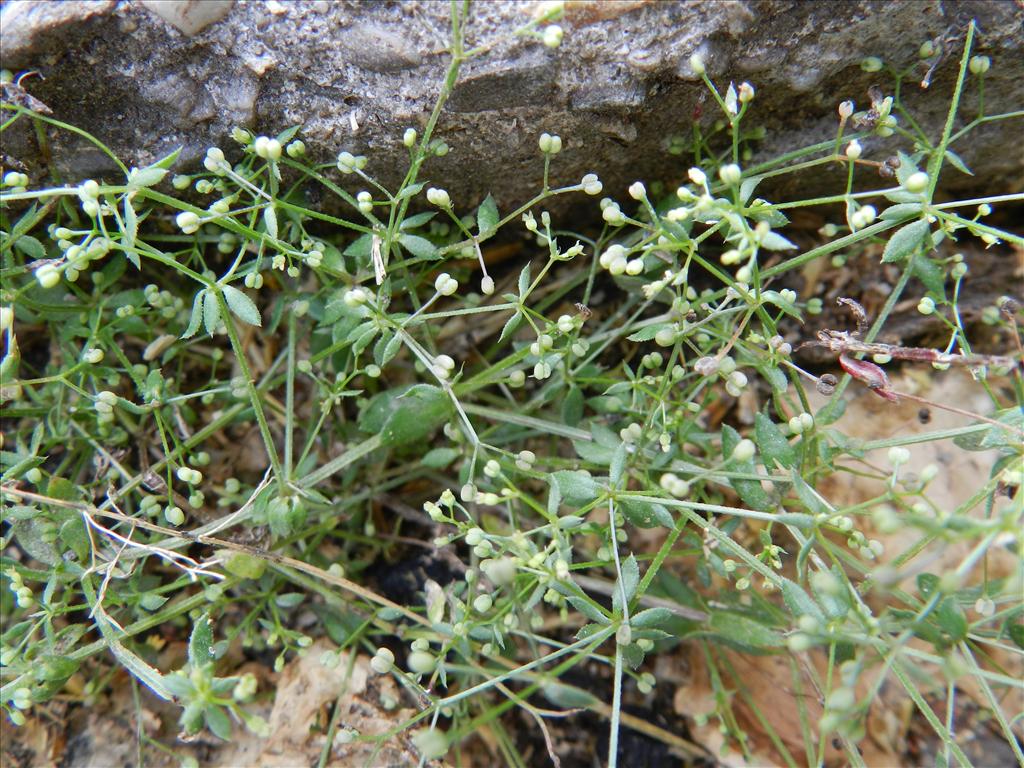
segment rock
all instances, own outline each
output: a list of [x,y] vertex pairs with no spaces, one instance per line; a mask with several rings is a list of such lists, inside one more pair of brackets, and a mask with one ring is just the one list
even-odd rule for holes
[[220,20],[229,13],[233,4],[233,0],[140,0],[142,6],[174,26],[186,36],[194,36],[211,24]]
[[[539,188],[543,165],[535,142],[542,131],[561,134],[565,149],[552,161],[552,184],[571,184],[590,171],[599,172],[608,194],[622,198],[633,180],[678,182],[691,159],[668,150],[692,137],[694,120],[710,131],[719,111],[690,67],[690,54],[701,52],[708,72],[723,92],[730,82],[750,81],[757,89],[748,124],[766,128],[749,163],[835,136],[837,103],[849,98],[865,109],[870,84],[891,88],[891,77],[862,72],[859,62],[876,55],[907,71],[902,95],[931,138],[941,134],[968,20],[979,23],[977,51],[993,57],[985,88],[987,112],[1010,112],[1024,103],[1024,10],[1016,4],[956,0],[879,4],[868,0],[807,3],[788,0],[718,0],[697,4],[635,0],[579,0],[567,4],[562,45],[552,50],[530,35],[509,38],[509,33],[529,21],[538,4],[495,0],[474,3],[466,43],[491,49],[466,63],[437,128],[453,151],[425,163],[420,179],[444,184],[462,211],[493,191],[502,210],[530,198]],[[328,2],[102,2],[21,0],[5,4],[0,12],[3,67],[13,70],[38,69],[45,79],[26,81],[26,88],[62,118],[96,135],[130,166],[147,164],[183,144],[182,162],[195,166],[209,145],[235,150],[228,133],[235,124],[269,135],[299,123],[312,158],[329,162],[341,149],[370,156],[369,172],[388,185],[402,179],[408,155],[400,140],[405,128],[425,125],[444,80],[449,30],[448,3],[419,0],[398,3]],[[990,121],[953,148],[976,174],[972,177],[947,167],[941,185],[951,193],[1019,191],[1024,171],[1021,154],[1004,150],[1019,143],[1020,120]],[[113,173],[110,160],[76,136],[60,133],[52,147],[59,172],[68,180]],[[818,167],[811,172],[764,184],[759,194],[832,192],[843,182],[841,169]],[[927,91],[917,85],[925,70],[917,54],[922,42],[948,37],[952,42]],[[37,150],[28,125],[5,135],[5,152],[31,165]],[[973,115],[977,102],[977,79],[969,79],[960,114]],[[865,157],[880,156],[894,141],[865,141]]]

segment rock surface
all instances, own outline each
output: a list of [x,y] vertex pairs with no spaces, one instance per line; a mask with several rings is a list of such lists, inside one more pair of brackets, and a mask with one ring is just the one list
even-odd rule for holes
[[[837,103],[848,98],[867,108],[866,89],[874,82],[889,85],[890,77],[863,73],[858,63],[871,54],[910,70],[902,94],[933,138],[941,132],[967,22],[974,17],[980,26],[977,49],[994,60],[984,86],[988,113],[1018,110],[1024,102],[1024,9],[1012,2],[961,0],[899,2],[755,0],[654,2],[642,0],[579,0],[567,3],[564,43],[553,50],[534,37],[506,38],[536,11],[537,3],[490,0],[473,4],[467,44],[495,46],[465,65],[435,134],[451,145],[450,155],[428,161],[420,177],[448,187],[461,211],[492,190],[503,208],[533,195],[542,175],[536,137],[543,131],[561,134],[565,148],[552,164],[553,184],[575,183],[585,172],[599,171],[608,193],[621,198],[634,179],[678,181],[691,159],[669,153],[673,137],[690,137],[695,116],[707,130],[717,118],[717,108],[689,67],[690,54],[700,51],[720,88],[747,80],[757,89],[750,122],[768,129],[754,160],[834,136]],[[306,144],[314,158],[329,161],[342,149],[370,156],[370,172],[387,183],[401,179],[408,155],[400,140],[405,127],[425,124],[446,71],[449,3],[435,0],[369,3],[325,0],[207,3],[227,15],[189,26],[154,12],[154,2],[11,0],[0,11],[3,67],[13,70],[37,69],[45,79],[26,80],[26,87],[63,119],[94,133],[129,165],[144,165],[182,144],[184,164],[194,166],[211,144],[233,150],[228,134],[235,124],[269,135],[301,122]],[[975,173],[974,178],[947,168],[942,186],[958,193],[1020,191],[1024,172],[1021,153],[1005,150],[1020,143],[1021,119],[991,122],[954,148]],[[113,174],[108,158],[76,136],[54,133],[52,153],[64,179]],[[945,37],[954,41],[926,91],[917,86],[925,70],[917,56],[921,42]],[[30,132],[7,131],[5,152],[30,164],[39,151]],[[796,180],[803,193],[840,184],[838,169],[819,169]],[[961,114],[976,113],[976,79],[967,88]],[[871,141],[864,156],[881,153],[880,140]]]

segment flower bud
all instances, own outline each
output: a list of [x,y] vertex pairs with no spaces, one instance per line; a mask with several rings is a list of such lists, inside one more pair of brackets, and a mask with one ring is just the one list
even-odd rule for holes
[[927,189],[929,182],[929,178],[927,173],[918,171],[909,176],[904,185],[905,189],[909,192],[914,193],[922,193]]
[[561,26],[552,24],[546,27],[543,32],[542,36],[543,44],[550,48],[557,48],[561,44],[564,34],[564,32]]
[[441,208],[451,208],[451,203],[450,196],[446,190],[432,187],[427,190],[426,195],[428,202]]
[[883,61],[879,57],[867,57],[861,61],[861,69],[866,72],[871,73],[880,71],[884,65]]
[[580,183],[585,193],[592,196],[599,195],[603,189],[603,185],[596,174],[588,173],[583,176]]
[[743,462],[752,459],[756,452],[756,447],[752,440],[746,439],[742,439],[734,448],[731,457],[737,461]]
[[719,176],[722,182],[730,186],[734,186],[739,183],[742,177],[742,172],[739,166],[735,164],[728,164],[719,168]]
[[979,55],[971,58],[969,62],[969,68],[972,73],[976,75],[981,75],[985,73],[990,69],[991,61],[988,56]]
[[61,278],[61,274],[53,264],[43,264],[35,270],[34,275],[39,284],[45,289],[49,289],[54,287],[59,284]]

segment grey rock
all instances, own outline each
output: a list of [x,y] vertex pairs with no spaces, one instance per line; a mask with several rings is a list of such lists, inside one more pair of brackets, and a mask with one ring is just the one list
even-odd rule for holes
[[211,24],[220,20],[229,13],[233,4],[233,0],[140,0],[142,6],[175,27],[187,36],[194,36]]
[[[536,3],[491,0],[474,4],[466,44],[491,48],[465,64],[435,134],[452,146],[448,156],[427,161],[420,177],[448,188],[461,211],[493,191],[502,209],[529,198],[539,186],[543,166],[535,143],[542,130],[562,135],[565,149],[552,162],[552,183],[571,184],[591,170],[600,173],[608,193],[621,198],[634,179],[674,184],[682,178],[690,158],[670,154],[673,136],[689,137],[696,118],[706,130],[718,119],[717,109],[690,68],[690,54],[701,51],[710,75],[723,90],[731,82],[749,81],[758,89],[749,120],[768,129],[749,163],[834,136],[838,102],[851,98],[864,108],[868,85],[889,79],[861,72],[859,61],[872,54],[908,70],[902,96],[932,138],[941,134],[967,21],[974,17],[980,26],[977,50],[994,58],[984,89],[989,113],[1019,110],[1024,102],[1024,9],[1010,1],[922,0],[882,3],[865,0],[711,0],[707,2],[616,0],[572,3],[566,12],[564,44],[552,51],[530,36],[508,39],[508,33],[528,21]],[[437,0],[244,2],[221,6],[183,34],[138,2],[16,0],[0,9],[0,49],[5,69],[38,69],[45,79],[25,84],[61,118],[94,133],[129,165],[146,165],[181,144],[183,162],[196,164],[209,145],[234,150],[228,135],[235,124],[271,135],[299,122],[313,159],[327,161],[343,150],[370,155],[369,171],[384,183],[395,184],[405,172],[404,128],[425,125],[447,68],[448,3]],[[945,170],[941,186],[952,193],[1019,191],[1024,184],[1024,161],[1019,151],[1020,119],[987,123],[972,140],[953,146],[976,176]],[[60,134],[52,147],[58,170],[68,179],[114,173],[108,159],[74,135]],[[760,194],[815,193],[841,185],[841,169],[821,168],[763,186]],[[947,34],[956,39],[926,91],[916,85],[924,71],[916,53],[921,43]],[[31,165],[36,149],[30,130],[5,135],[5,151]],[[977,99],[976,80],[969,81],[960,114],[973,115]],[[864,147],[868,154],[885,152],[893,141],[873,140]]]

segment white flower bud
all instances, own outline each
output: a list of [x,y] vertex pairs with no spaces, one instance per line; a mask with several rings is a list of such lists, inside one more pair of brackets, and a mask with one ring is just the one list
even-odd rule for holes
[[550,48],[556,48],[561,44],[564,34],[564,32],[561,26],[552,24],[546,27],[543,32],[542,39],[544,45]]
[[743,462],[752,459],[756,452],[756,447],[752,440],[746,439],[742,439],[733,450],[732,454],[732,458],[737,461]]
[[706,70],[705,64],[703,59],[697,52],[691,55],[689,61],[690,67],[693,73],[699,77],[705,74]]
[[583,176],[580,183],[585,193],[592,196],[599,195],[603,189],[603,185],[596,174],[590,173]]
[[847,145],[845,153],[850,160],[856,160],[860,158],[862,153],[862,147],[858,140],[853,140]]
[[201,221],[199,217],[196,213],[189,211],[185,211],[178,214],[175,219],[178,226],[184,234],[192,234],[198,231]]
[[61,278],[61,274],[53,264],[43,264],[35,270],[34,275],[39,284],[45,289],[49,289],[54,287],[59,284]]
[[645,199],[647,194],[645,185],[639,181],[635,181],[628,189],[628,193],[632,199],[639,201]]
[[689,169],[688,174],[689,179],[695,184],[699,186],[704,186],[706,183],[706,174],[699,168],[693,167]]
[[739,183],[742,177],[742,172],[739,166],[735,164],[727,164],[719,168],[719,176],[722,182],[730,186],[733,186]]
[[915,194],[924,192],[927,188],[929,183],[929,178],[927,173],[918,171],[912,174],[906,181],[904,186],[907,191]]
[[430,203],[442,208],[451,208],[451,203],[450,196],[446,190],[432,187],[427,190],[426,195],[427,199]]
[[895,446],[890,448],[887,455],[889,462],[894,466],[899,466],[907,462],[910,458],[910,453],[908,449],[899,446]]
[[402,139],[404,146],[411,148],[415,145],[417,138],[417,131],[413,128],[407,128],[404,133]]

